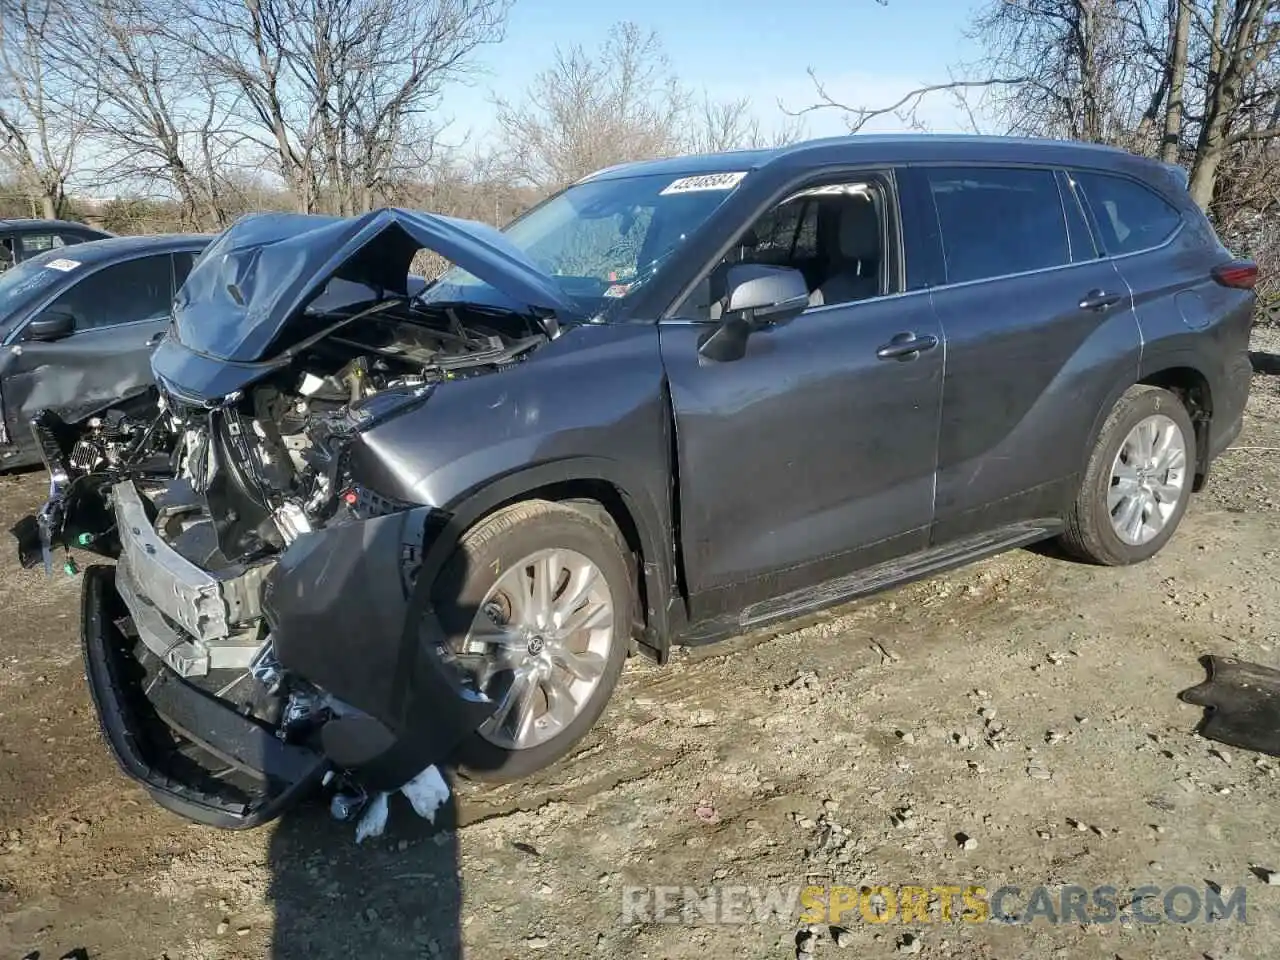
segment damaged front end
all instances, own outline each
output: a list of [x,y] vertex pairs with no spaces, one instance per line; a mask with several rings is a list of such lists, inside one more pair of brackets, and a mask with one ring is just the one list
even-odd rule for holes
[[[116,565],[90,567],[84,580],[82,632],[87,673],[106,738],[124,769],[167,807],[198,821],[226,827],[251,827],[272,818],[323,782],[340,792],[334,809],[354,814],[367,799],[409,786],[486,720],[494,708],[451,663],[432,609],[431,582],[452,549],[449,517],[431,505],[390,500],[372,487],[356,465],[378,462],[364,435],[377,424],[429,403],[432,392],[451,379],[495,374],[524,360],[556,334],[550,313],[562,306],[541,291],[538,273],[473,225],[398,211],[380,211],[355,220],[285,217],[249,218],[224,233],[198,262],[175,305],[175,327],[151,361],[162,395],[161,416],[119,462],[78,470],[73,453],[81,440],[47,420],[35,424],[52,475],[50,503],[17,532],[25,562],[74,544],[114,557]],[[427,245],[526,305],[518,308],[420,302],[405,291],[410,257]]]
[[150,392],[132,402],[70,425],[49,409],[38,413],[31,425],[38,449],[49,475],[48,500],[36,515],[22,518],[11,530],[17,542],[20,565],[27,569],[43,563],[46,574],[51,573],[56,552],[62,554],[64,570],[71,575],[77,571],[69,549],[74,546],[112,557],[119,544],[103,492],[124,477],[165,477],[173,471],[174,440],[170,417],[162,410],[158,411]]

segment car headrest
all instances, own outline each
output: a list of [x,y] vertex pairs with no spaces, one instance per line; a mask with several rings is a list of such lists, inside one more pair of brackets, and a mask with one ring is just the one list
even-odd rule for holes
[[840,215],[838,231],[838,244],[842,258],[850,260],[865,260],[878,259],[881,252],[881,234],[879,221],[874,204],[867,199],[851,198],[844,203]]

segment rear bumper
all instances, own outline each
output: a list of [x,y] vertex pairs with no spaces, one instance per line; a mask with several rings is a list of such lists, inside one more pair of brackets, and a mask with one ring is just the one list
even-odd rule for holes
[[1208,459],[1210,463],[1220,455],[1239,437],[1243,427],[1243,411],[1240,411],[1228,419],[1214,424],[1211,434],[1210,448],[1208,454]]
[[316,788],[331,764],[316,746],[284,743],[262,724],[238,714],[227,705],[187,683],[154,656],[141,655],[115,624],[127,613],[115,585],[115,570],[97,565],[85,571],[82,596],[82,641],[87,679],[106,742],[125,773],[145,787],[159,804],[191,820],[219,827],[237,829],[251,828],[273,819]]
[[1223,374],[1213,391],[1213,418],[1211,424],[1208,458],[1211,461],[1221,454],[1241,433],[1244,414],[1251,388],[1253,372],[1251,361],[1247,349],[1242,349],[1231,356],[1224,366]]
[[1199,491],[1207,482],[1212,464],[1242,433],[1244,413],[1251,388],[1252,368],[1248,353],[1243,350],[1231,357],[1225,365],[1223,374],[1213,386],[1213,409],[1207,433],[1207,449],[1203,451],[1195,487]]

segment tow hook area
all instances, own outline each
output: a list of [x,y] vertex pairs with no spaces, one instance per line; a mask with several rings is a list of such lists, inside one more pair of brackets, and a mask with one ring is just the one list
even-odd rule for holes
[[95,496],[85,496],[84,484],[73,481],[65,452],[69,441],[69,427],[50,411],[44,411],[32,421],[31,427],[49,476],[48,498],[36,514],[23,517],[10,530],[17,542],[19,563],[25,570],[43,564],[46,575],[52,575],[55,551],[61,546],[63,553],[61,567],[68,576],[77,575],[79,568],[69,549],[73,546],[97,551],[103,546],[99,532],[111,529],[112,517]]

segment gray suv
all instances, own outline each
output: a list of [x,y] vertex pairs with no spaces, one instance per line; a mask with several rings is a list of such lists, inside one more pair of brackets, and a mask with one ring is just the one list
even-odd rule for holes
[[[1011,548],[1054,537],[1075,557],[1107,565],[1141,562],[1165,546],[1216,457],[1238,434],[1250,379],[1247,352],[1257,268],[1224,249],[1176,169],[1113,149],[1060,142],[928,136],[854,137],[757,152],[679,158],[606,169],[560,192],[505,229],[397,209],[346,219],[263,214],[241,220],[208,247],[177,296],[172,328],[151,359],[165,410],[134,460],[81,476],[64,461],[75,432],[45,418],[36,427],[55,479],[50,503],[18,532],[27,562],[72,543],[119,558],[86,572],[83,627],[88,676],[111,749],[163,804],[196,819],[233,827],[263,822],[324,781],[355,796],[397,788],[440,761],[482,778],[520,778],[561,758],[599,717],[631,652],[665,660],[673,644],[707,643]],[[422,291],[406,284],[411,260],[424,247],[457,265]],[[155,471],[158,444],[172,469]]]

